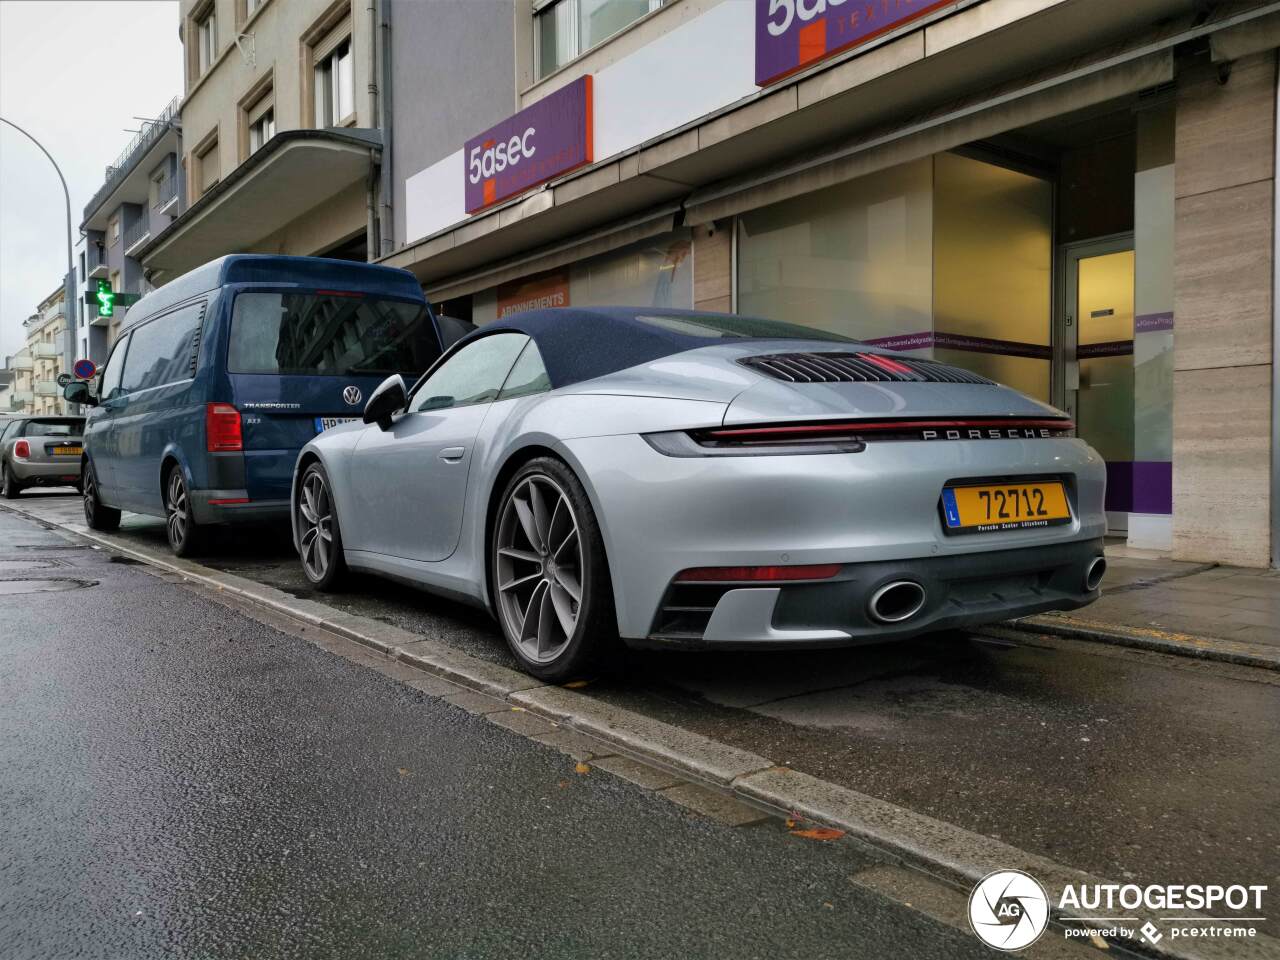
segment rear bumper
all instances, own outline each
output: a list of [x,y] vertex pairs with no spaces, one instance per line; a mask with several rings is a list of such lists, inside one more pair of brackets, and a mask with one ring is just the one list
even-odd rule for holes
[[24,484],[35,485],[64,485],[78,483],[80,479],[80,461],[78,457],[64,462],[36,462],[13,459],[9,463],[9,468],[15,478]]
[[[1085,588],[1086,571],[1093,560],[1104,555],[1102,538],[1075,542],[956,556],[847,564],[835,578],[818,582],[764,586],[695,584],[674,584],[668,591],[652,634],[639,645],[692,648],[755,649],[843,646],[905,638],[931,631],[976,626],[1048,611],[1080,608],[1098,599],[1101,590]],[[879,623],[869,612],[870,599],[885,585],[902,580],[917,584],[925,591],[921,610],[901,623]],[[710,613],[682,612],[709,607]]]
[[190,495],[195,521],[200,524],[261,524],[287,521],[289,516],[289,502],[285,500],[251,500],[246,490],[241,489],[193,490]]

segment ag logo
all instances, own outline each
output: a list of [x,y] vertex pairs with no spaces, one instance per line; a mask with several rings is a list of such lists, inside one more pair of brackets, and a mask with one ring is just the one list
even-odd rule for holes
[[362,398],[362,394],[359,388],[353,385],[345,387],[342,395],[345,402],[349,405],[353,406],[359,404]]
[[1030,875],[1014,870],[993,872],[982,879],[975,887],[969,899],[968,913],[972,930],[986,944],[1000,950],[1013,951],[1023,949],[1038,940],[1047,927],[1049,910],[1048,898],[1042,886]]

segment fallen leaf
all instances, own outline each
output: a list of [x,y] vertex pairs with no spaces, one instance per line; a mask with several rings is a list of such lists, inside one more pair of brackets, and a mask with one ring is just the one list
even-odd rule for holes
[[823,827],[817,827],[806,829],[794,829],[789,832],[794,836],[820,841],[832,841],[843,837],[845,832],[839,829]]
[[403,777],[408,775],[410,771],[406,768],[401,767],[397,769],[398,774]]
[[587,763],[579,761],[575,766],[575,772],[579,774],[587,774],[591,768]]
[[1111,945],[1103,938],[1096,934],[1091,934],[1090,939],[1091,943],[1097,948],[1103,950],[1109,950]]
[[796,819],[788,818],[785,822],[787,828],[792,829],[796,827],[798,822]]
[[564,684],[564,687],[570,689],[579,689],[587,687],[591,681],[583,679],[577,679]]
[[527,712],[525,708],[518,706],[513,706],[510,708],[512,712]]

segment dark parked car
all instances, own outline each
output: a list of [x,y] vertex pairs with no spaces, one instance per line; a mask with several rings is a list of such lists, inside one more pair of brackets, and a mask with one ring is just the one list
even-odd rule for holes
[[140,299],[128,312],[126,324],[96,382],[69,384],[66,399],[88,405],[82,466],[85,522],[96,531],[117,527],[122,508],[165,518],[170,546],[180,556],[194,551],[208,525],[239,522],[288,521],[292,473],[300,448],[324,429],[361,416],[366,398],[382,380],[393,373],[421,374],[442,354],[441,332],[415,278],[405,271],[349,261],[268,255],[231,255],[204,265]]
[[15,499],[24,488],[35,486],[79,486],[84,418],[40,415],[12,418],[0,423],[0,490],[6,498]]

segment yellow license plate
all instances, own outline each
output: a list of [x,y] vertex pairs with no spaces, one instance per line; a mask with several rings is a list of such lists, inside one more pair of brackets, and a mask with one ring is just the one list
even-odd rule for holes
[[1060,481],[1041,481],[947,487],[943,491],[942,499],[945,524],[948,533],[976,533],[1044,527],[1070,523],[1071,513],[1064,487]]
[[82,452],[82,448],[78,446],[55,446],[53,449],[53,455],[80,455]]

